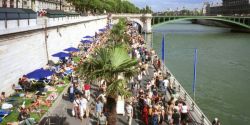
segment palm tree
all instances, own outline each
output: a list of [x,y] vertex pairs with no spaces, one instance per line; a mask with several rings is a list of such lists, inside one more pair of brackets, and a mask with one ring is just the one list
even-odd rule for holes
[[[88,80],[100,79],[104,79],[106,81],[107,85],[107,89],[106,93],[107,97],[107,107],[109,115],[108,120],[108,125],[115,125],[116,123],[116,107],[117,99],[118,95],[124,96],[126,97],[130,95],[130,93],[125,87],[127,82],[129,78],[133,77],[138,71],[137,64],[137,60],[131,59],[128,54],[127,50],[125,49],[123,45],[115,45],[113,46],[109,46],[105,48],[98,48],[95,52],[95,54],[91,56],[87,59],[79,66],[78,71],[79,75],[86,78]],[[119,76],[123,76],[123,78],[117,77]]]
[[120,18],[118,23],[115,25],[113,27],[111,31],[111,39],[115,41],[116,42],[122,42],[126,34],[126,22],[125,18]]

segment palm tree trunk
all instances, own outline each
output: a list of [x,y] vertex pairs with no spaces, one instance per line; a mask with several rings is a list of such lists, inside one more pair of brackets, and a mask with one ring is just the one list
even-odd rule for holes
[[108,114],[107,122],[108,120],[108,125],[116,125],[117,117],[116,109],[116,105],[117,103],[115,98],[111,96],[109,96],[108,95],[107,100],[106,106]]

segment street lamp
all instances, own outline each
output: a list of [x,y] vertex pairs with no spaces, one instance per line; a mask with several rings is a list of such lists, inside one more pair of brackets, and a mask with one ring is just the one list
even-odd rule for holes
[[62,0],[60,0],[60,11],[61,9]]

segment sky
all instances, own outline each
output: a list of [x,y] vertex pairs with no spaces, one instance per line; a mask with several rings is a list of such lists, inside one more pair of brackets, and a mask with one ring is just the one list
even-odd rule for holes
[[201,8],[202,8],[203,2],[210,2],[217,3],[217,2],[221,3],[222,0],[128,0],[133,3],[137,6],[141,8],[146,6],[147,5],[151,7],[154,12],[163,11],[165,11],[169,9],[174,10],[178,9],[176,8],[182,9],[184,7],[188,9]]

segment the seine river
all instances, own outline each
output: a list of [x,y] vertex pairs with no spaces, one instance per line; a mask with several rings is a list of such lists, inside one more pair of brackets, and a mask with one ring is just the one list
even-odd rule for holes
[[[188,92],[192,96],[193,64],[194,47],[198,49],[197,79],[196,94],[196,102],[212,122],[214,117],[218,117],[223,125],[250,125],[250,34],[244,33],[232,33],[229,29],[192,24],[187,21],[169,24],[164,24],[153,27],[153,47],[160,55],[161,51],[162,32],[165,34],[166,57],[166,65]],[[151,38],[151,36],[147,36],[147,38]]]

